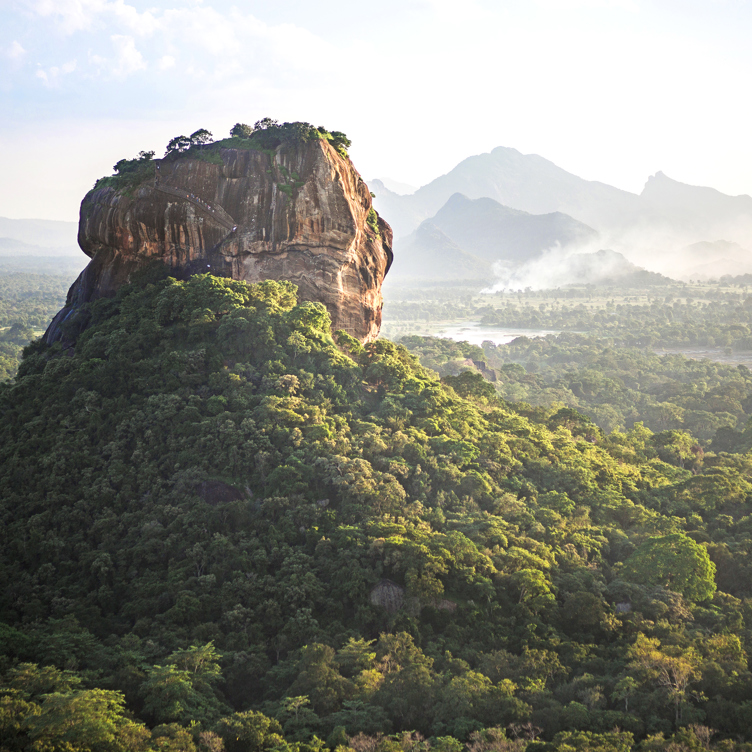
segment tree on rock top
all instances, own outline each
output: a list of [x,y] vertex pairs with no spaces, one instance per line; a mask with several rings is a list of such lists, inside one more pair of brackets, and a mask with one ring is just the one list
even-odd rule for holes
[[192,133],[189,138],[192,145],[202,145],[207,144],[212,142],[213,136],[211,132],[204,128],[202,128]]
[[172,138],[167,145],[165,155],[166,156],[175,152],[182,152],[187,150],[191,145],[191,138],[182,135]]

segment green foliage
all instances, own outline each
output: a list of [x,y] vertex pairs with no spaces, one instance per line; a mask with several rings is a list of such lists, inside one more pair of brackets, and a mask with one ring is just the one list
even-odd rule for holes
[[641,544],[625,563],[623,575],[626,579],[645,585],[660,585],[680,593],[687,598],[694,601],[705,601],[712,597],[716,590],[714,579],[716,568],[714,563],[710,561],[706,548],[685,535],[678,533],[669,535],[652,537]]
[[68,288],[73,280],[72,276],[16,273],[0,274],[0,382],[12,378],[17,371],[24,346],[41,333],[58,310],[64,305]]
[[[181,135],[172,138],[167,144],[164,159],[171,160],[186,158],[197,159],[219,165],[224,164],[220,152],[221,148],[234,148],[264,151],[272,155],[280,145],[321,140],[329,142],[343,158],[347,158],[347,150],[352,142],[342,133],[338,131],[329,132],[323,127],[317,128],[306,122],[288,122],[280,123],[270,118],[262,118],[253,127],[237,122],[230,131],[230,138],[214,141],[212,133],[203,128],[196,131],[189,136]],[[94,190],[110,187],[116,190],[132,191],[136,186],[154,177],[155,169],[153,159],[155,152],[141,151],[136,159],[121,159],[114,167],[114,175],[101,178],[95,183]],[[296,176],[292,176],[293,182],[279,185],[280,190],[288,196],[292,195]],[[378,234],[378,227],[373,230]]]
[[463,398],[482,403],[495,404],[500,404],[496,391],[493,385],[486,380],[482,375],[469,370],[464,370],[457,376],[447,376],[442,379],[442,382],[453,388]]
[[367,225],[377,237],[380,237],[380,232],[378,224],[378,215],[372,206],[369,210],[366,221]]
[[202,128],[192,133],[189,138],[191,145],[201,145],[211,143],[213,138],[212,134],[206,129]]
[[[297,301],[294,285],[270,281],[255,285],[200,274],[182,282],[155,274],[89,305],[90,324],[67,353],[38,344],[28,349],[16,380],[0,386],[0,610],[6,623],[1,634],[0,743],[6,748],[194,749],[317,751],[329,744],[362,752],[428,751],[427,737],[441,750],[633,749],[644,739],[656,744],[709,717],[721,735],[749,739],[751,578],[752,457],[706,452],[700,464],[687,433],[654,433],[637,422],[629,432],[605,434],[571,408],[512,408],[473,370],[441,380],[403,346],[381,339],[363,346],[342,331],[332,337],[325,307]],[[425,355],[488,363],[479,347],[422,340]]]
[[[533,338],[524,336],[498,348],[490,342],[483,342],[487,365],[497,371],[499,395],[511,402],[550,407],[563,404],[589,416],[603,431],[625,430],[640,422],[657,432],[683,429],[697,438],[705,449],[710,439],[716,451],[747,451],[752,445],[752,432],[746,428],[752,416],[752,404],[749,400],[750,370],[743,363],[749,359],[752,325],[744,280],[698,285],[677,284],[659,292],[643,289],[579,288],[479,296],[466,288],[422,290],[392,290],[385,309],[385,331],[391,333],[438,329],[442,320],[481,321],[487,326],[513,332],[517,327],[534,330],[563,331],[559,334]],[[407,347],[421,356],[421,362],[445,375],[456,375],[462,368],[473,367],[431,352],[430,342],[412,342]]]
[[484,311],[481,320],[484,325],[499,325],[570,332],[586,332],[592,337],[611,340],[615,344],[632,347],[655,347],[674,348],[692,346],[715,347],[730,347],[736,350],[752,350],[752,308],[745,293],[735,291],[710,288],[696,292],[685,285],[661,291],[662,297],[649,296],[647,300],[637,300],[627,292],[618,304],[611,300],[604,301],[605,305],[592,305],[593,291],[588,299],[570,303],[554,293],[545,304],[537,306],[523,305],[511,296],[498,308]]
[[129,749],[144,749],[150,734],[144,726],[129,720],[124,713],[124,700],[121,693],[97,689],[91,689],[62,693],[53,693],[46,695],[40,706],[40,712],[30,717],[28,723],[28,733],[31,740],[43,748],[48,745],[54,748],[90,749],[119,751]]
[[[672,355],[661,356],[627,347],[617,348],[580,335],[562,335],[532,339],[521,337],[508,345],[497,347],[486,341],[483,349],[464,343],[427,337],[405,336],[400,341],[419,356],[422,364],[444,375],[456,375],[463,370],[494,370],[497,378],[495,385],[500,396],[511,402],[556,408],[563,404],[574,411],[588,415],[597,426],[606,431],[623,430],[641,422],[657,432],[670,431],[675,438],[681,430],[706,443],[712,439],[720,450],[735,451],[752,446],[752,435],[744,428],[752,416],[752,404],[748,396],[752,375],[747,368]],[[664,453],[670,463],[692,469],[701,458],[698,454],[701,443],[693,439],[686,448],[673,456],[667,448]],[[470,355],[470,347],[483,354]],[[464,358],[460,346],[469,348]]]
[[216,730],[224,741],[224,745],[227,752],[261,752],[279,748],[284,744],[284,740],[279,722],[259,712],[249,710],[223,718],[216,724]]
[[101,178],[95,183],[94,190],[106,187],[111,187],[121,190],[129,190],[155,174],[155,168],[153,160],[155,151],[141,151],[137,157],[131,160],[121,159],[113,166],[114,176]]
[[169,155],[187,151],[192,145],[192,138],[183,135],[179,135],[171,139],[166,146],[165,157]]
[[337,131],[330,132],[322,126],[317,127],[305,122],[288,122],[280,123],[270,118],[263,118],[255,123],[253,127],[237,122],[230,132],[231,141],[246,141],[245,148],[252,148],[262,150],[276,149],[281,143],[300,141],[324,140],[329,142],[343,157],[347,158],[347,149],[351,146],[351,142],[344,133]]
[[151,736],[146,727],[128,717],[122,692],[80,688],[81,679],[67,672],[61,672],[51,667],[41,668],[33,664],[22,664],[8,672],[0,681],[0,745],[5,750],[63,750],[67,752],[90,750],[102,750],[106,752],[134,752],[146,749]]
[[584,731],[577,732],[562,732],[556,735],[550,748],[562,752],[630,752],[633,748],[633,733],[616,731],[609,733],[601,734]]
[[347,151],[351,145],[351,140],[343,133],[339,131],[333,131],[329,134],[323,127],[319,127],[319,131],[325,139],[330,141],[334,147],[343,157],[347,157]]
[[240,123],[236,123],[233,127],[230,132],[230,138],[249,138],[253,135],[254,129],[249,125]]

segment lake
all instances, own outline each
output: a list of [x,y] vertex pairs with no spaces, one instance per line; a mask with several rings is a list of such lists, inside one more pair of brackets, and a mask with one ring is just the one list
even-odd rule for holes
[[432,336],[451,339],[457,341],[466,341],[476,345],[481,345],[483,341],[489,340],[498,345],[508,344],[518,337],[523,336],[531,338],[544,337],[551,334],[558,334],[562,332],[553,330],[532,329],[498,326],[483,326],[476,322],[463,322],[459,324],[447,326],[437,330]]

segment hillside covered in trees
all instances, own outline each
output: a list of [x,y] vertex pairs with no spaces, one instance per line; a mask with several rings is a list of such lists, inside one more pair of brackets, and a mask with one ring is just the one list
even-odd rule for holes
[[[402,291],[388,300],[385,327],[389,334],[420,358],[421,363],[443,375],[456,375],[463,369],[476,370],[491,379],[500,397],[514,404],[523,403],[555,411],[563,406],[579,410],[604,431],[629,430],[640,422],[655,432],[674,430],[691,434],[704,449],[745,452],[752,446],[750,389],[752,357],[752,301],[741,277],[705,284],[668,286],[661,293],[647,288],[597,288],[590,286],[490,295],[453,295],[446,290]],[[476,345],[447,339],[447,335],[471,338]],[[480,337],[485,337],[507,340],[505,345]]]
[[702,451],[689,434],[643,427],[606,433],[572,409],[513,408],[477,373],[438,378],[403,347],[381,339],[364,347],[346,334],[329,335],[329,317],[321,304],[297,303],[294,285],[270,281],[255,285],[200,274],[180,283],[154,269],[110,298],[91,303],[86,331],[65,333],[76,348],[30,344],[15,380],[0,385],[0,747],[4,750],[274,750],[359,752],[752,749],[752,631],[752,491],[749,454]]

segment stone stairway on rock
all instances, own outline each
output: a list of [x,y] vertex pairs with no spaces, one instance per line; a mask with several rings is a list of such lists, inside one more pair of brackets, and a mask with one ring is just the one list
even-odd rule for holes
[[212,205],[184,189],[156,184],[155,190],[178,198],[182,200],[187,201],[195,206],[221,226],[230,231],[236,228],[237,224],[234,220],[222,207],[218,206]]

